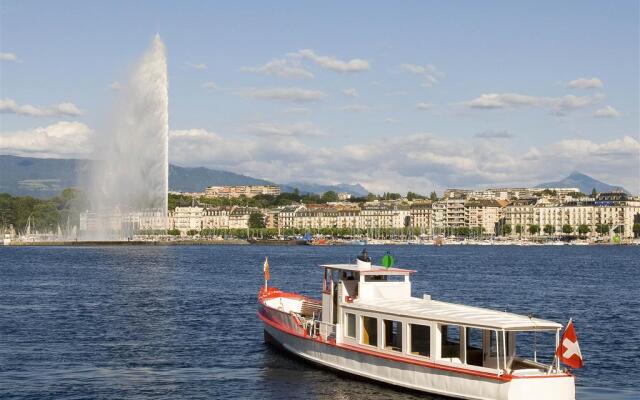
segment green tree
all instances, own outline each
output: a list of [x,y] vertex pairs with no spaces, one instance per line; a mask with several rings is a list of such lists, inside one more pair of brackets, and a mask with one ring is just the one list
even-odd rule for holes
[[198,230],[192,229],[193,230],[188,230],[187,233],[188,236],[194,236],[198,234],[199,232]]
[[595,187],[592,189],[591,196],[592,197],[596,198],[594,197],[596,197],[598,193]]
[[564,224],[562,227],[562,232],[567,235],[572,234],[573,232],[573,227],[569,224]]
[[523,226],[521,224],[517,224],[515,227],[515,230],[517,234],[522,234],[523,232]]
[[538,234],[540,231],[540,226],[536,224],[532,224],[534,225],[530,225],[528,229],[529,233],[532,235]]
[[429,197],[431,201],[435,201],[434,202],[438,200],[437,192],[433,191],[431,192]]
[[589,226],[585,224],[582,224],[578,226],[578,233],[582,236],[583,236],[590,232],[590,230],[591,230]]
[[502,224],[501,231],[501,235],[504,236],[510,235],[512,231],[512,229],[511,225],[507,224],[503,225]]
[[596,232],[603,235],[606,234],[608,234],[610,230],[610,225],[604,224],[599,224],[597,225],[596,226]]
[[635,237],[640,237],[640,223],[634,223],[633,228],[633,232]]
[[555,233],[555,228],[554,226],[550,224],[546,224],[543,229],[543,230],[547,235],[551,235],[551,234]]
[[167,229],[167,234],[170,235],[174,236],[178,236],[180,235],[180,231],[177,229],[169,229],[168,231]]
[[339,199],[337,193],[334,191],[328,191],[324,193],[321,198],[321,202],[325,203],[330,202],[337,202]]
[[265,223],[264,216],[262,213],[258,212],[252,212],[249,217],[249,222],[248,220],[249,228],[252,229],[256,229],[263,228],[265,227]]

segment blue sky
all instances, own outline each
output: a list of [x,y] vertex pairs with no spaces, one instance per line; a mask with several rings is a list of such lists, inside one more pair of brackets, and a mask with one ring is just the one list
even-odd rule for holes
[[282,182],[306,180],[325,183],[360,182],[373,191],[393,190],[426,192],[451,187],[519,186],[560,178],[576,170],[640,193],[639,92],[639,9],[637,1],[511,2],[264,2],[40,2],[3,0],[0,10],[0,110],[0,149],[1,153],[61,157],[87,156],[92,136],[102,127],[118,97],[117,87],[157,32],[166,44],[169,76],[170,158],[176,164],[224,169]]

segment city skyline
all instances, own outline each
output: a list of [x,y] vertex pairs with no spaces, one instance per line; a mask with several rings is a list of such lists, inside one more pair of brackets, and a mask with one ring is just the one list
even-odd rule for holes
[[167,45],[169,82],[170,161],[178,165],[222,169],[279,182],[360,183],[372,191],[426,191],[457,187],[521,186],[561,178],[576,170],[636,193],[640,191],[640,153],[638,111],[638,3],[620,2],[614,7],[598,2],[515,4],[499,2],[459,5],[415,2],[400,10],[390,5],[355,3],[264,5],[204,5],[188,2],[178,10],[167,5],[144,2],[133,4],[4,2],[1,12],[0,73],[0,153],[64,158],[89,156],[93,136],[102,134],[125,75],[139,54],[158,32]]

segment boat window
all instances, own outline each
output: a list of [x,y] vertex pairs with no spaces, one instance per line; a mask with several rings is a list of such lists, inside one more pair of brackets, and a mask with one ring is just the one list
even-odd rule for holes
[[466,328],[466,362],[470,365],[483,366],[483,330],[476,328]]
[[355,338],[356,336],[356,319],[355,314],[351,313],[346,313],[346,329],[347,327],[346,336],[348,337]]
[[441,342],[442,346],[441,357],[444,358],[460,358],[460,327],[456,325],[441,325]]
[[384,349],[398,351],[402,352],[402,340],[403,336],[402,331],[402,322],[398,321],[388,320],[384,320],[385,334],[385,344]]
[[428,357],[430,356],[430,327],[425,325],[411,324],[410,327],[410,350],[411,354],[423,356]]
[[365,275],[365,282],[374,282],[387,281],[387,276],[383,275]]
[[373,346],[377,346],[377,318],[362,316],[362,328],[363,326],[362,335],[362,343]]

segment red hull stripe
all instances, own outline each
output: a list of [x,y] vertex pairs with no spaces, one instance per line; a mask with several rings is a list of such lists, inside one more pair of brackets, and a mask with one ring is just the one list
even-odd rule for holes
[[[476,376],[506,382],[516,379],[554,378],[559,377],[569,377],[574,375],[569,374],[541,376],[516,376],[508,375],[498,376],[494,374],[447,366],[439,364],[426,362],[409,358],[386,354],[344,344],[337,344],[333,341],[327,341],[317,338],[312,338],[307,335],[300,334],[283,325],[269,319],[258,311],[257,315],[263,322],[285,333],[307,340],[315,341],[319,343],[340,348],[346,350],[404,363],[416,365],[424,367],[462,374]],[[271,308],[262,303],[263,307],[271,309]]]

